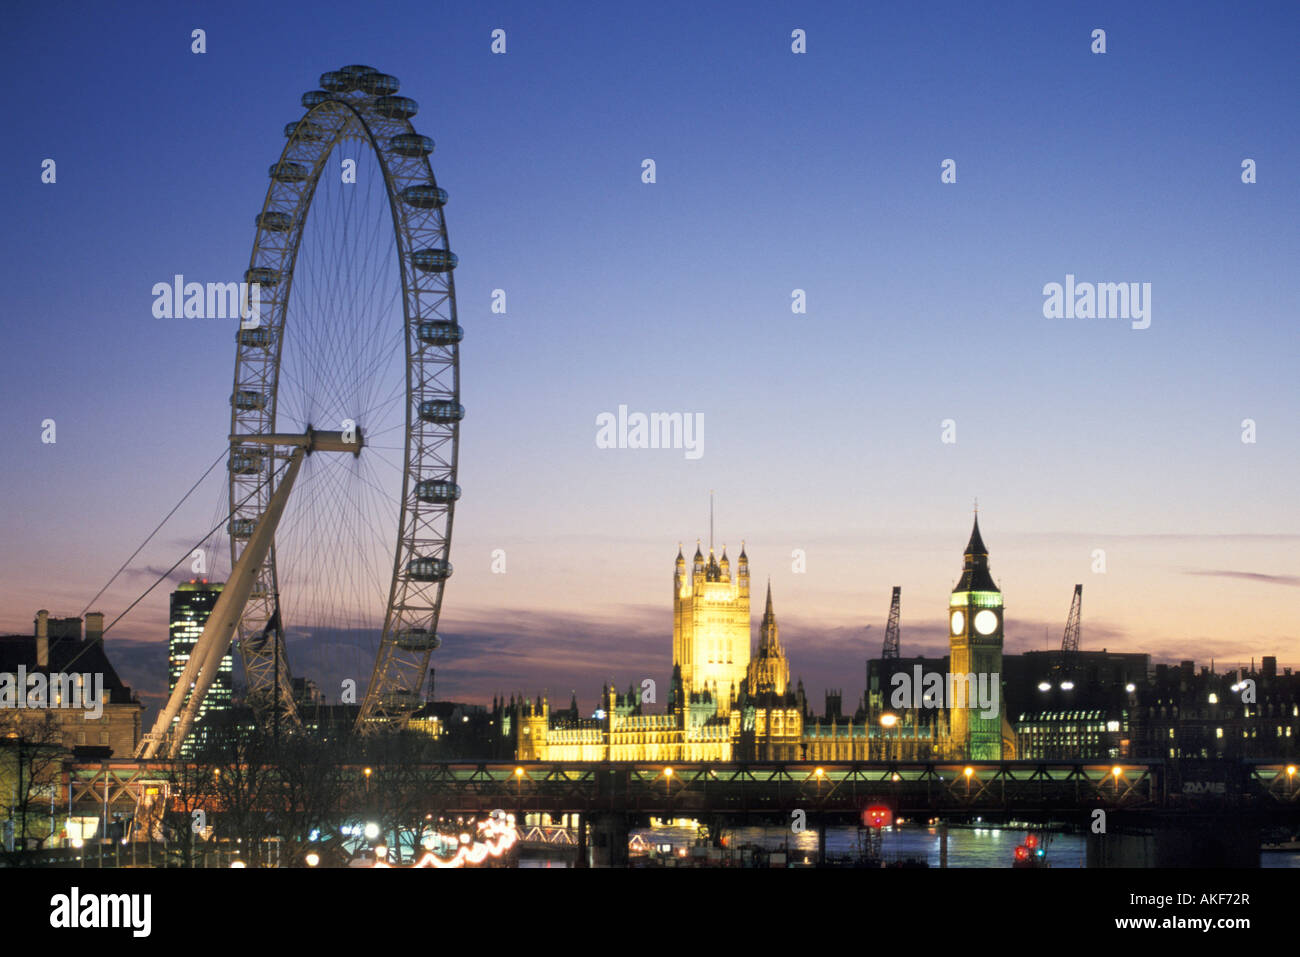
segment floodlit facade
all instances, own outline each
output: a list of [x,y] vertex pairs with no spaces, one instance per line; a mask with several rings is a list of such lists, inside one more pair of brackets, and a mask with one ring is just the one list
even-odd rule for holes
[[839,761],[957,759],[1000,760],[1016,756],[1016,742],[1001,695],[1002,595],[988,572],[987,555],[976,521],[966,552],[963,578],[949,599],[950,646],[954,672],[980,674],[997,685],[998,707],[992,716],[975,700],[935,707],[890,709],[868,691],[862,706],[851,716],[841,713],[839,692],[828,693],[824,715],[810,713],[801,681],[791,686],[789,661],[780,637],[769,584],[757,647],[751,654],[749,561],[742,545],[734,575],[724,546],[720,559],[698,547],[690,564],[679,547],[673,575],[673,672],[666,712],[652,715],[643,707],[654,702],[634,686],[622,694],[609,685],[602,688],[600,708],[590,717],[582,717],[574,701],[568,710],[552,711],[547,698],[513,697],[501,707],[503,733],[513,739],[518,760],[593,761],[649,761],[816,760]]

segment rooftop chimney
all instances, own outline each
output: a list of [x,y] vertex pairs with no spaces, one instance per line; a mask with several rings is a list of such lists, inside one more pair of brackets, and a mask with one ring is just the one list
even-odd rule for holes
[[49,612],[45,608],[37,611],[35,626],[37,666],[43,668],[49,668],[49,637],[48,628]]
[[85,620],[85,637],[87,642],[102,643],[104,627],[104,614],[97,612],[87,613]]

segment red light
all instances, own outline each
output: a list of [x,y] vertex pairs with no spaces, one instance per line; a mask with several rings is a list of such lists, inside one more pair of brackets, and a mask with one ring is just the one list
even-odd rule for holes
[[1022,844],[1015,849],[1015,856],[1016,860],[1024,861],[1028,859],[1029,853],[1028,848]]
[[1025,846],[1031,849],[1036,848],[1038,844],[1038,840],[1037,836],[1033,834],[1028,834],[1025,840]]
[[887,826],[892,822],[893,813],[890,807],[876,805],[867,808],[863,813],[863,822],[868,826],[877,828],[881,828]]

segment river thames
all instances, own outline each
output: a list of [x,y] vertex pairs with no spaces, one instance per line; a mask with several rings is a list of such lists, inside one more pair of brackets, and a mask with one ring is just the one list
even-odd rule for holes
[[[1021,827],[948,827],[947,867],[956,868],[1012,868],[1016,847],[1023,842],[1028,832]],[[749,846],[772,851],[786,850],[788,862],[795,867],[816,862],[818,846],[816,830],[808,829],[796,834],[787,828],[765,827],[728,828],[723,834],[730,848]],[[880,856],[886,863],[910,861],[923,862],[934,869],[941,866],[941,838],[937,826],[906,825],[883,830]],[[672,825],[633,829],[633,842],[652,848],[670,844],[675,854],[695,846],[698,831],[692,822],[676,821]],[[1045,858],[1052,868],[1084,868],[1086,855],[1084,834],[1052,832]],[[829,858],[851,857],[859,851],[859,829],[855,827],[830,827],[827,832],[826,851]],[[1300,868],[1300,851],[1261,852],[1259,865],[1264,868]],[[564,867],[570,864],[562,858],[542,858],[521,861],[521,867]]]

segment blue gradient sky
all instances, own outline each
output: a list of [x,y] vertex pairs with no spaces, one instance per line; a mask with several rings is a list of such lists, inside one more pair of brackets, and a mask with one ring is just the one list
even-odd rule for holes
[[[1007,595],[1009,650],[1058,641],[1074,582],[1085,582],[1085,645],[1234,663],[1269,653],[1299,664],[1296,328],[1298,9],[1295,4],[953,4],[752,4],[717,10],[670,3],[630,11],[605,5],[317,3],[295,10],[267,4],[28,5],[12,12],[0,45],[10,66],[10,140],[0,156],[6,227],[5,392],[0,631],[26,632],[37,607],[74,615],[224,447],[234,353],[229,322],[154,319],[150,287],[177,274],[216,282],[242,273],[281,132],[323,70],[364,62],[396,75],[422,108],[415,125],[439,142],[433,166],[445,189],[462,325],[462,463],[439,692],[482,698],[501,688],[574,687],[590,698],[603,678],[666,674],[671,666],[670,574],[677,541],[707,535],[708,489],[718,489],[718,544],[746,539],[756,578],[772,577],[792,669],[817,690],[878,645],[891,584],[904,586],[904,644],[941,650],[943,613],[978,496],[993,570]],[[1120,320],[1045,320],[1041,288],[1065,278],[1152,283],[1152,326],[1139,332]],[[596,448],[594,417],[617,408],[704,413],[705,455]],[[211,522],[217,483],[139,563],[164,568]],[[115,640],[163,641],[167,591],[160,589],[116,629]],[[148,581],[139,573],[98,602],[112,619]],[[491,56],[488,33],[506,28],[509,53]],[[490,291],[507,290],[508,315],[490,315]],[[58,421],[58,444],[40,444],[41,419]],[[58,160],[58,184],[40,183],[42,158]],[[1089,53],[1092,28],[1107,29],[1108,53]],[[1240,183],[1242,158],[1258,161],[1258,184]],[[808,315],[790,314],[793,288],[807,290]],[[808,31],[808,54],[789,52],[794,27]],[[190,54],[192,28],[207,30],[207,54]],[[508,574],[490,574],[494,548],[507,549]],[[940,162],[957,160],[958,183],[940,184]],[[658,183],[640,183],[644,157],[656,159]],[[957,444],[939,442],[945,418],[957,420]],[[1245,417],[1258,422],[1258,443],[1240,442]],[[794,548],[807,551],[807,574],[791,573]],[[1107,550],[1107,574],[1090,571],[1095,548]]]

